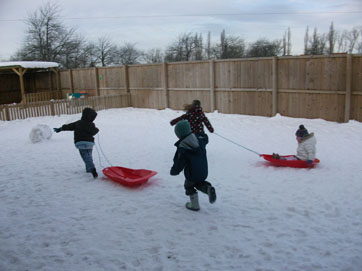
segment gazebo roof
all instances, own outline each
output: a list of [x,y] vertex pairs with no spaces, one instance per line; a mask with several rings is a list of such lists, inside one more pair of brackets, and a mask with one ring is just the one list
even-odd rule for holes
[[36,69],[40,69],[55,68],[59,67],[59,64],[55,62],[32,61],[31,61],[12,61],[8,62],[0,62],[0,70],[3,70],[17,68]]

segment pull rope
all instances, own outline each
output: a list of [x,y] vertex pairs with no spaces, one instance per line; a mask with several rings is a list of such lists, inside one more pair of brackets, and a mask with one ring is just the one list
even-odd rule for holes
[[257,152],[248,148],[237,143],[219,134],[215,132],[212,134],[214,134],[234,144],[245,149],[258,155],[259,156],[261,155]]
[[[100,143],[100,141],[99,132],[97,135],[97,141],[99,148],[101,152],[101,153],[110,166],[113,166],[111,162],[108,159],[104,153]],[[101,163],[101,158],[100,153],[96,144],[96,149],[98,153],[99,160],[101,167],[103,167]]]

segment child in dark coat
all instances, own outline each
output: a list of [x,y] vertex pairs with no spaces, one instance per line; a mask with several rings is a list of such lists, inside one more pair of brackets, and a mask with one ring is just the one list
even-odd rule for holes
[[178,123],[179,121],[184,120],[188,120],[191,126],[191,129],[192,133],[197,134],[204,134],[204,128],[203,123],[212,134],[214,131],[214,129],[208,119],[205,115],[201,107],[201,103],[199,100],[195,100],[191,103],[193,104],[185,105],[185,109],[187,112],[181,116],[171,121],[170,123],[172,126]]
[[54,132],[58,133],[61,131],[74,131],[74,139],[75,147],[78,149],[86,167],[86,172],[92,173],[93,177],[97,179],[98,175],[94,163],[93,164],[92,152],[94,144],[94,136],[98,133],[99,129],[95,125],[93,122],[97,115],[96,111],[91,108],[85,108],[82,113],[81,120],[69,124],[65,124],[59,128],[54,128]]
[[206,180],[208,173],[208,166],[205,146],[208,142],[208,136],[205,134],[200,134],[197,136],[191,132],[190,122],[183,120],[177,123],[175,127],[175,133],[179,139],[175,144],[177,150],[173,158],[174,163],[170,172],[171,175],[177,175],[184,170],[185,180],[184,186],[186,194],[190,197],[190,202],[186,203],[186,208],[196,211],[200,209],[197,190],[198,190],[208,195],[210,204],[216,202],[216,195],[215,188],[208,182]]

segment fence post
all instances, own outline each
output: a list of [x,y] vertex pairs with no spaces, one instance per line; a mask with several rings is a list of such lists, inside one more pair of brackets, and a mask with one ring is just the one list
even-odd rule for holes
[[351,98],[352,78],[352,56],[351,54],[347,54],[346,59],[346,88],[345,101],[345,105],[344,122],[348,122],[350,119],[350,112]]
[[128,97],[128,106],[130,106],[131,108],[132,104],[131,95],[129,87],[129,80],[128,65],[126,64],[125,63],[124,68],[125,85],[125,89]]
[[51,115],[54,116],[55,116],[55,111],[54,102],[52,101],[50,101],[51,105]]
[[278,57],[274,56],[272,60],[272,116],[274,116],[277,114],[278,110]]
[[48,72],[49,82],[50,86],[50,90],[52,93],[53,89],[53,83],[52,72]]
[[69,73],[70,87],[70,91],[72,94],[74,89],[73,78],[72,69],[69,69]]
[[165,108],[169,108],[169,100],[168,83],[168,66],[166,62],[165,61],[162,65],[163,69],[163,74],[164,88],[165,104]]
[[95,81],[96,95],[99,96],[100,96],[99,87],[99,74],[98,67],[96,67],[94,68],[95,76]]
[[4,105],[5,111],[6,120],[9,121],[10,121],[10,114],[9,109],[7,105]]
[[210,107],[212,113],[215,109],[215,69],[214,60],[210,60],[209,62],[210,72]]

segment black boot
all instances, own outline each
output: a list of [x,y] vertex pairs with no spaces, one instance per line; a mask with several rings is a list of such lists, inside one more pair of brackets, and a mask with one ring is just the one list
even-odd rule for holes
[[94,178],[97,178],[98,176],[96,169],[97,168],[93,168],[92,167],[91,172]]
[[209,197],[209,201],[210,203],[214,203],[216,200],[216,192],[214,187],[210,186],[208,187],[208,191],[207,193]]

